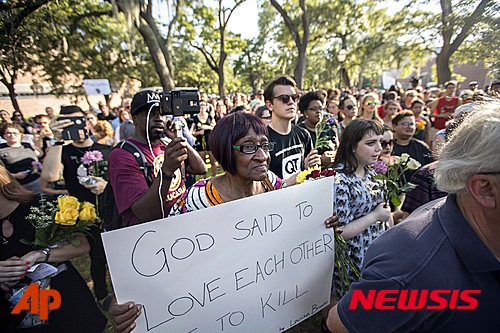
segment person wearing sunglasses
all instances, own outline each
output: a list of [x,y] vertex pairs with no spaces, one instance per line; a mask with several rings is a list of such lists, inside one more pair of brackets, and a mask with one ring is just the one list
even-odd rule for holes
[[255,115],[262,120],[263,123],[267,126],[271,123],[271,119],[272,119],[271,113],[267,107],[268,106],[262,105],[257,108],[255,112]]
[[296,175],[301,171],[313,166],[322,163],[317,150],[313,149],[313,143],[310,135],[308,131],[292,124],[292,120],[296,119],[297,109],[297,103],[300,96],[297,92],[296,83],[290,76],[281,76],[269,83],[264,92],[265,102],[272,115],[271,123],[268,127],[270,141],[276,142],[275,147],[271,154],[270,170],[283,179],[289,184],[295,183]]
[[[432,153],[426,143],[417,139],[413,138],[416,128],[416,122],[412,111],[407,110],[399,113],[394,117],[392,121],[395,139],[393,151],[393,155],[400,156],[404,153],[408,154],[422,165],[428,164],[434,161]],[[411,177],[415,172],[415,170],[408,170],[404,172],[401,181],[404,183],[408,182]]]
[[355,97],[351,95],[347,95],[340,100],[339,107],[340,110],[343,115],[343,119],[339,124],[339,139],[344,128],[357,116],[357,114],[358,110],[356,98]]
[[361,104],[360,112],[359,117],[365,119],[371,119],[376,120],[382,122],[382,121],[377,112],[377,106],[379,101],[379,97],[376,93],[370,92],[363,96],[363,97],[360,104]]
[[391,128],[386,125],[384,125],[384,133],[381,141],[380,142],[382,150],[380,154],[380,157],[385,156],[391,156],[394,145],[394,138],[393,133]]

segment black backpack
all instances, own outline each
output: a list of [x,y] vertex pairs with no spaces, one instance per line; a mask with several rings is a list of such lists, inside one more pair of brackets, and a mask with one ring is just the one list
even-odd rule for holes
[[[112,186],[109,181],[99,199],[99,214],[102,220],[103,220],[104,230],[107,231],[118,229],[125,226],[118,211]],[[147,161],[142,151],[134,144],[128,141],[121,141],[112,149],[124,149],[133,155],[142,171],[149,187],[153,181],[153,165]]]

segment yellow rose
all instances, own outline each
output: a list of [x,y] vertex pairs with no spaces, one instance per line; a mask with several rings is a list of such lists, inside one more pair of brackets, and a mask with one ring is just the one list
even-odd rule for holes
[[97,219],[97,215],[95,210],[94,205],[86,201],[83,205],[81,210],[79,214],[79,218],[81,221],[92,222],[96,220]]
[[422,130],[425,129],[426,122],[422,120],[418,122],[417,123],[417,128],[418,130]]
[[56,212],[55,221],[57,224],[66,225],[75,225],[79,215],[78,210],[70,208]]
[[421,164],[416,160],[412,158],[411,157],[407,165],[408,169],[413,170],[418,170],[416,169],[420,168]]
[[65,196],[63,197],[58,197],[58,200],[60,211],[63,211],[67,209],[73,209],[78,211],[80,207],[80,203],[78,201],[76,197],[70,196]]

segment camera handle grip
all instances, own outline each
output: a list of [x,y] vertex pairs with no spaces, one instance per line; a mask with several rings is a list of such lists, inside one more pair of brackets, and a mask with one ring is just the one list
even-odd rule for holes
[[[183,125],[180,120],[173,118],[174,123],[175,121],[176,136],[178,137],[182,137],[182,131]],[[183,161],[180,167],[182,179],[186,179],[185,163]]]

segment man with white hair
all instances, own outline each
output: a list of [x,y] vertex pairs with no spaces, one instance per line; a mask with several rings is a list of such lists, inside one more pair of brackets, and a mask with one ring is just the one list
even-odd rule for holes
[[435,200],[414,211],[405,222],[387,231],[375,240],[366,253],[359,282],[353,284],[345,297],[330,311],[327,324],[332,332],[408,332],[412,331],[453,332],[500,332],[499,300],[500,294],[500,155],[497,150],[500,139],[500,103],[479,105],[455,131],[443,148],[435,173],[435,179],[438,189],[448,193],[448,197]]

